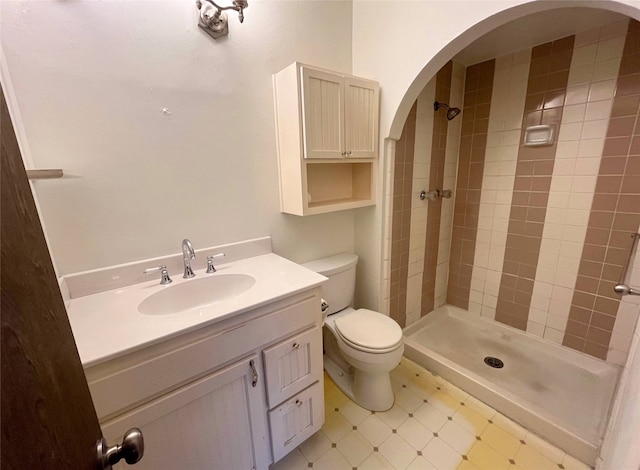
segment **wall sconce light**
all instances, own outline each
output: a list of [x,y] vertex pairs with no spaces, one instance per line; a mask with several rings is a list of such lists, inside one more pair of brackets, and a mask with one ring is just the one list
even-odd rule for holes
[[223,10],[234,10],[238,12],[241,24],[244,19],[243,10],[248,7],[248,0],[233,0],[231,6],[221,7],[211,0],[196,0],[196,5],[199,11],[199,17],[198,26],[215,39],[227,35],[229,31],[228,26],[228,20],[227,15]]

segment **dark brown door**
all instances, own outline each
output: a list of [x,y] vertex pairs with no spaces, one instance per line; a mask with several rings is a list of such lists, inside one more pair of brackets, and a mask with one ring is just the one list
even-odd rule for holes
[[1,461],[3,469],[96,469],[95,443],[102,436],[48,251],[3,93],[0,118],[1,144],[0,158],[1,222],[1,299]]

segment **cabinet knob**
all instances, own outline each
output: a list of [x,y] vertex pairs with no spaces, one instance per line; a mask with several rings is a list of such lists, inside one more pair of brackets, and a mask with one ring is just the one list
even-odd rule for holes
[[295,349],[299,349],[300,345],[299,343],[293,343],[292,347]]
[[302,401],[298,399],[296,399],[295,403],[298,407],[302,405]]

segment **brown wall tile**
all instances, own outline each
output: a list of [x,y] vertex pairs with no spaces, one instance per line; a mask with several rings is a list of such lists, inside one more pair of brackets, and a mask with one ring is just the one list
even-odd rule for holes
[[[628,31],[620,67],[614,101],[589,220],[587,234],[569,316],[569,325],[578,322],[587,325],[587,331],[568,328],[562,344],[602,359],[606,358],[620,299],[612,290],[620,275],[631,246],[630,234],[638,230],[640,222],[640,178],[635,173],[640,171],[640,164],[633,155],[632,142],[636,123],[640,117],[640,76],[638,72],[638,56],[635,50],[640,40],[640,35],[634,31],[639,24],[632,20]],[[598,283],[597,289],[593,289],[594,281]]]
[[[537,267],[556,149],[556,144],[546,147],[528,147],[520,146],[508,229],[505,255],[496,311],[496,320],[517,328],[526,329],[535,276]],[[525,114],[523,120],[523,128],[532,123],[559,124],[562,118],[563,105],[573,48],[574,36],[533,47],[525,105]],[[519,276],[515,292],[511,286],[513,282],[511,274]]]
[[465,97],[463,107],[463,118],[461,144],[459,156],[458,175],[454,214],[447,295],[447,302],[468,310],[472,268],[474,260],[480,196],[483,175],[492,90],[495,66],[495,59],[467,67],[465,81]]
[[390,297],[390,316],[399,323],[402,328],[406,325],[406,298],[408,271],[408,260],[411,214],[411,199],[413,179],[413,167],[417,104],[414,104],[408,116],[401,136],[396,145],[394,169],[394,184],[392,226]]

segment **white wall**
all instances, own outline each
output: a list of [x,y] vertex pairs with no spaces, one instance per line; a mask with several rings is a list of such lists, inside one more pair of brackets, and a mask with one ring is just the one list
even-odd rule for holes
[[1,2],[1,43],[6,62],[2,80],[11,79],[22,124],[35,168],[63,168],[68,177],[60,180],[36,182],[36,189],[59,275],[178,252],[182,238],[189,237],[197,248],[271,234],[275,251],[298,262],[354,248],[354,211],[303,218],[280,214],[271,75],[295,60],[345,72],[351,72],[352,2],[251,1],[242,26],[234,12],[230,13],[230,36],[216,41],[197,28],[195,0],[155,1]]

